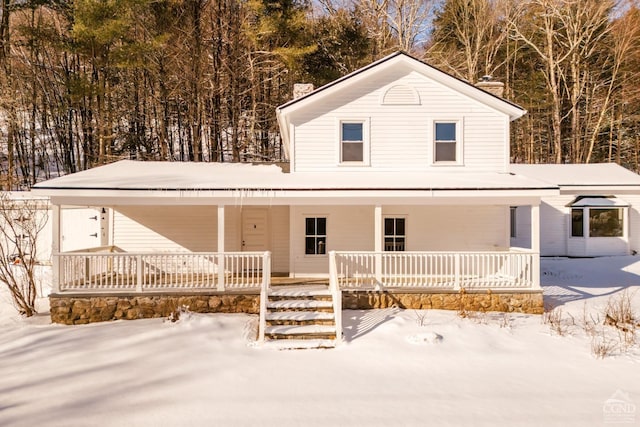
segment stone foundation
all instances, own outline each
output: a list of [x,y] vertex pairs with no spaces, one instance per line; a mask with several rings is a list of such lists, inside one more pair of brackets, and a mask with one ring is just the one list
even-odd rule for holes
[[[67,295],[53,294],[49,296],[52,322],[71,325],[123,319],[129,320],[147,318],[168,317],[177,309],[185,305],[191,312],[204,313],[238,313],[259,314],[259,294],[140,295]],[[544,308],[542,291],[495,292],[489,291],[470,291],[455,293],[433,293],[385,290],[387,291],[344,291],[342,301],[343,309],[377,309],[394,307],[406,309],[435,309],[477,311],[493,311],[541,314]]]
[[344,309],[375,309],[395,307],[406,309],[436,309],[474,311],[489,311],[512,312],[535,314],[540,314],[544,312],[543,296],[542,291],[495,292],[489,291],[468,291],[456,293],[428,293],[417,291],[413,292],[403,291],[388,291],[343,291],[342,305]]
[[123,319],[130,320],[144,318],[150,318],[167,317],[177,309],[183,306],[187,306],[189,311],[200,313],[240,313],[259,314],[259,294],[176,295],[74,295],[64,295],[56,294],[49,297],[52,322],[71,325]]

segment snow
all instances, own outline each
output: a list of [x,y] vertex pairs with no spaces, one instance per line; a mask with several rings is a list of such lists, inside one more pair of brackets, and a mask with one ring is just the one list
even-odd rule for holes
[[[324,172],[311,172],[283,173],[281,168],[275,165],[256,165],[236,163],[158,162],[124,160],[57,178],[37,184],[33,187],[33,193],[39,195],[61,194],[65,190],[67,195],[76,195],[78,190],[98,190],[105,192],[124,190],[151,191],[155,190],[183,192],[187,191],[224,190],[236,192],[239,198],[256,190],[266,191],[291,190],[388,189],[395,190],[418,189],[426,190],[447,189],[530,189],[550,188],[549,184],[534,179],[508,173],[448,171],[425,171],[421,172],[401,171],[394,173],[377,171],[373,169],[331,174]],[[87,195],[95,196],[94,191]]]
[[77,326],[53,325],[45,313],[29,319],[21,319],[12,308],[6,294],[0,292],[0,426],[175,426],[180,425],[259,426],[451,426],[466,425],[489,426],[601,426],[621,419],[615,409],[624,408],[627,425],[640,425],[640,350],[637,344],[599,360],[591,352],[591,339],[580,324],[585,312],[598,315],[611,299],[628,292],[637,315],[640,310],[640,258],[632,256],[588,259],[542,259],[542,275],[547,302],[561,309],[566,328],[561,336],[537,315],[493,313],[467,313],[466,318],[455,312],[393,309],[343,311],[345,341],[336,349],[283,351],[262,348],[255,343],[256,315],[183,313],[177,323],[162,319],[108,322]]
[[571,207],[629,207],[630,204],[619,198],[612,197],[610,198],[601,197],[597,198],[591,197],[585,197],[571,204]]
[[640,176],[614,163],[598,163],[594,164],[510,164],[510,170],[514,173],[529,178],[546,182],[550,184],[564,186],[611,186],[615,187],[620,186],[640,186]]

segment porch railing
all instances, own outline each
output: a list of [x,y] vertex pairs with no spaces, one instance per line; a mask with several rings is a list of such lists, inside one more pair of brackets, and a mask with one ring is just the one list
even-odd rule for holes
[[56,254],[58,292],[69,291],[118,291],[139,292],[159,290],[227,290],[253,288],[258,289],[270,279],[270,257],[268,252],[210,253],[180,253],[75,252]]
[[449,290],[470,289],[486,289],[537,288],[535,269],[537,254],[529,251],[493,252],[343,252],[331,251],[330,256],[330,277],[340,289],[412,288],[425,288]]

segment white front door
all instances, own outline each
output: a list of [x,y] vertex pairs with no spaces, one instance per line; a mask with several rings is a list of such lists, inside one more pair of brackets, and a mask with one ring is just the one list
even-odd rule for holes
[[268,250],[268,212],[267,208],[243,208],[242,213],[242,251],[252,252],[257,251],[264,251]]

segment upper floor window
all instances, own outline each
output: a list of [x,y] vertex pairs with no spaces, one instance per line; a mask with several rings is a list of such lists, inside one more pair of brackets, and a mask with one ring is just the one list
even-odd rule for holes
[[439,121],[434,123],[434,162],[438,163],[442,162],[449,163],[460,163],[460,143],[460,131],[458,128],[458,122],[454,121]]
[[364,122],[341,122],[341,134],[340,138],[341,162],[363,162],[364,158]]

